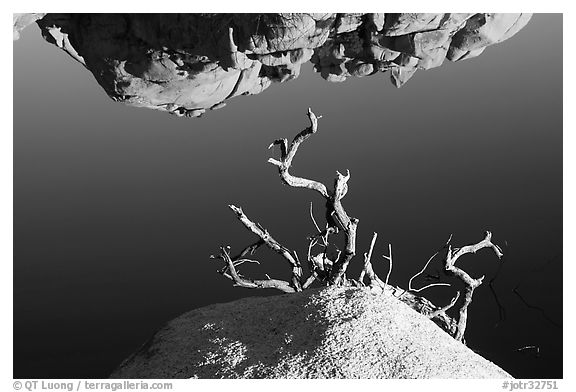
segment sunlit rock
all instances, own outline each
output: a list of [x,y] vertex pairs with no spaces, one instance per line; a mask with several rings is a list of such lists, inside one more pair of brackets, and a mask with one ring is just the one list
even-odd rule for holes
[[457,30],[460,25],[474,14],[470,13],[466,14],[460,13],[402,13],[398,14],[386,14],[386,21],[384,27],[386,36],[400,36],[417,32],[423,32],[435,30]]
[[253,297],[193,310],[171,321],[114,371],[111,378],[511,378],[508,373],[457,341],[422,314],[411,308],[391,294],[376,294],[365,288],[326,287],[297,293],[263,298]]
[[355,31],[362,25],[363,21],[364,14],[360,13],[348,13],[346,14],[340,14],[336,22],[335,27],[335,33],[338,34]]
[[370,13],[372,14],[367,14],[367,19],[372,26],[368,26],[370,30],[380,31],[384,28],[385,18],[386,14],[382,13]]
[[467,21],[466,25],[455,34],[447,56],[449,60],[454,61],[474,57],[480,54],[483,49],[490,45],[506,40],[515,34],[527,24],[532,15],[524,13],[520,14],[508,13],[501,13],[499,14],[489,13],[487,14],[476,14]]

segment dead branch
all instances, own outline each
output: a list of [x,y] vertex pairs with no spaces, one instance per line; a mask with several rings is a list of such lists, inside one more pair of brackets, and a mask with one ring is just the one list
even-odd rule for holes
[[247,279],[243,277],[237,272],[235,262],[230,256],[230,246],[220,248],[221,252],[218,258],[222,258],[227,264],[227,270],[221,272],[222,275],[233,281],[235,286],[250,288],[271,288],[280,290],[286,293],[292,293],[296,291],[289,282],[275,279],[257,280]]
[[337,171],[337,177],[335,181],[335,190],[329,201],[333,209],[336,220],[344,232],[346,245],[343,254],[339,257],[334,266],[334,271],[330,279],[331,283],[336,284],[341,284],[345,283],[345,273],[351,259],[355,256],[356,236],[357,227],[359,220],[355,218],[350,218],[345,211],[341,203],[342,198],[346,195],[348,188],[347,183],[351,175],[348,170],[346,176]]
[[[436,305],[424,297],[414,294],[406,289],[391,285],[386,286],[387,292],[411,308],[427,317],[443,330],[453,337],[455,334],[457,322],[453,318],[446,314],[446,312],[456,301],[453,299],[449,305],[442,308]],[[437,312],[442,309],[446,310],[443,312]],[[458,292],[456,298],[460,297]]]
[[479,250],[485,248],[492,248],[499,259],[503,256],[501,248],[491,242],[492,233],[488,230],[485,234],[485,239],[476,244],[465,246],[461,248],[456,248],[452,250],[450,244],[448,244],[449,250],[451,250],[450,264],[453,265],[459,257],[465,254],[470,253],[475,253]]
[[301,143],[308,139],[313,134],[317,132],[317,117],[309,107],[307,114],[309,118],[311,125],[299,133],[293,140],[289,147],[287,139],[279,139],[275,141],[267,148],[271,149],[274,145],[280,145],[281,159],[280,161],[273,158],[269,158],[268,162],[278,167],[280,175],[284,183],[292,187],[301,187],[315,190],[320,193],[323,197],[328,198],[329,196],[326,186],[321,183],[316,181],[294,176],[289,173],[289,169],[292,163],[292,161]]
[[459,312],[459,317],[456,332],[454,336],[456,340],[462,341],[463,339],[467,321],[467,313],[468,307],[472,301],[473,291],[483,282],[484,276],[474,279],[463,270],[455,266],[455,262],[463,255],[469,253],[475,253],[479,250],[485,248],[491,248],[499,259],[503,256],[501,249],[496,245],[491,242],[492,233],[487,231],[484,239],[476,244],[465,246],[461,248],[453,248],[448,242],[448,248],[446,257],[444,261],[445,272],[460,279],[465,284],[464,295],[464,301],[460,307]]
[[[300,145],[317,131],[317,123],[318,117],[308,108],[308,115],[311,125],[297,135],[289,146],[287,139],[280,139],[271,144],[269,148],[279,144],[281,156],[280,161],[270,157],[269,162],[278,167],[280,176],[285,184],[294,187],[302,187],[317,190],[326,200],[330,214],[334,216],[337,226],[328,225],[324,231],[320,231],[319,227],[314,218],[311,205],[310,215],[318,233],[316,237],[322,239],[324,246],[324,253],[311,257],[311,249],[317,242],[316,238],[310,241],[308,252],[308,262],[310,269],[310,275],[303,283],[302,268],[296,252],[292,252],[273,239],[263,227],[253,222],[243,213],[242,209],[232,205],[229,206],[235,213],[244,226],[258,236],[262,242],[285,258],[292,267],[292,286],[296,292],[310,286],[316,279],[327,280],[332,284],[341,284],[345,282],[345,272],[350,261],[355,254],[356,229],[358,220],[348,216],[343,207],[341,201],[347,192],[350,173],[343,175],[337,172],[333,193],[328,192],[326,186],[320,182],[299,177],[292,176],[289,172],[294,157]],[[337,232],[339,228],[343,230],[346,238],[346,246],[343,253],[339,252],[336,261],[327,259],[328,235]],[[229,266],[224,268],[223,273],[232,272]],[[239,266],[238,261],[232,261],[232,266]]]
[[[230,247],[221,247],[221,253],[216,258],[222,259],[226,265],[218,272],[233,281],[236,286],[252,288],[273,288],[289,293],[301,291],[311,286],[316,280],[332,285],[364,285],[364,278],[368,277],[370,286],[391,292],[395,297],[434,320],[441,328],[453,335],[455,339],[462,342],[467,320],[467,308],[471,302],[474,289],[480,285],[484,276],[474,280],[463,270],[455,266],[456,261],[466,253],[475,253],[482,248],[491,248],[500,259],[503,251],[491,242],[491,233],[487,231],[485,239],[478,243],[454,249],[450,244],[452,234],[444,246],[430,257],[422,269],[409,279],[407,290],[396,296],[400,289],[388,285],[393,265],[391,244],[388,245],[388,256],[382,255],[389,263],[388,272],[384,283],[374,272],[371,260],[378,233],[374,233],[368,252],[364,253],[364,266],[359,278],[359,282],[346,278],[347,268],[356,253],[356,237],[359,220],[348,215],[342,204],[342,200],[348,192],[349,170],[345,175],[337,171],[332,191],[328,189],[323,183],[306,178],[294,176],[289,172],[294,158],[301,144],[318,131],[318,118],[309,108],[307,114],[311,125],[296,135],[290,145],[287,139],[276,140],[268,147],[279,146],[281,159],[270,158],[268,162],[276,166],[283,182],[291,187],[312,189],[322,195],[326,202],[326,228],[322,231],[314,216],[311,202],[309,214],[316,230],[315,234],[309,237],[307,257],[309,276],[304,279],[301,263],[296,252],[285,247],[277,241],[260,225],[249,219],[241,208],[231,205],[229,207],[244,226],[258,237],[258,241],[247,247],[235,257],[230,257]],[[459,317],[457,322],[445,313],[454,306],[460,297],[461,291],[445,307],[439,307],[422,297],[412,294],[434,286],[451,286],[447,283],[433,283],[418,289],[412,287],[412,283],[415,278],[422,275],[431,262],[443,249],[447,249],[444,264],[445,272],[460,279],[465,286],[463,303],[459,309]],[[273,279],[266,275],[267,279],[255,280],[242,277],[237,268],[245,263],[259,263],[250,257],[261,245],[265,245],[283,257],[292,269],[291,281]],[[337,249],[335,260],[328,257],[329,235],[342,233],[345,238],[345,246],[343,250]],[[313,256],[312,250],[315,245],[323,246],[323,251]]]
[[528,346],[521,347],[517,349],[516,350],[516,351],[521,352],[527,350],[525,351],[533,352],[535,353],[535,357],[539,358],[540,356],[540,348],[539,346],[531,345],[526,345]]
[[431,287],[442,286],[451,286],[447,283],[432,283],[418,289],[412,288],[412,282],[416,277],[421,275],[426,269],[432,260],[444,249],[448,246],[452,238],[452,234],[451,233],[446,243],[431,256],[425,264],[423,268],[409,279],[408,286],[408,291],[419,292]]
[[294,157],[300,145],[312,135],[317,132],[317,122],[318,118],[309,107],[307,114],[311,125],[299,133],[293,140],[289,147],[287,139],[279,139],[273,142],[269,147],[270,148],[276,145],[280,146],[280,160],[270,158],[268,162],[278,167],[280,176],[285,184],[294,187],[306,188],[314,190],[321,194],[326,199],[327,211],[327,216],[333,217],[336,225],[329,224],[329,227],[337,226],[335,227],[344,231],[346,245],[344,250],[335,261],[328,280],[332,284],[345,284],[346,280],[345,273],[351,259],[355,256],[356,234],[358,219],[349,217],[343,207],[341,201],[345,196],[348,190],[348,181],[351,176],[348,170],[346,176],[338,172],[335,180],[333,192],[329,192],[325,185],[317,181],[291,175],[289,172]]
[[419,292],[431,287],[440,286],[450,286],[450,284],[446,283],[432,283],[418,289],[413,288],[412,286],[412,282],[415,278],[423,273],[433,259],[434,257],[438,255],[440,251],[438,251],[432,255],[425,264],[423,268],[417,273],[411,277],[408,283],[408,291],[417,292]]
[[[314,217],[313,210],[313,204],[314,203],[310,202],[310,207],[309,211],[311,219],[318,233],[318,234],[322,234],[323,232],[319,227]],[[321,236],[324,245],[326,246],[328,245],[327,238],[326,238],[323,236]]]
[[364,266],[362,270],[358,279],[360,284],[364,284],[364,277],[367,276],[370,282],[370,287],[380,287],[384,290],[385,284],[375,273],[372,266],[371,259],[373,248],[375,244],[377,238],[377,234],[378,233],[374,232],[369,250],[367,253],[364,253]]
[[[253,255],[256,250],[265,243],[261,239],[254,243],[250,245],[245,248],[237,255],[232,258],[235,268],[245,262],[254,263],[259,264],[259,262],[255,260],[245,259],[243,258],[247,255]],[[217,271],[221,274],[228,271],[228,264],[225,264],[224,269]],[[223,257],[216,256],[212,256],[212,258],[220,258],[224,260]]]
[[263,227],[255,223],[248,218],[240,208],[233,205],[229,205],[229,208],[235,213],[237,217],[244,225],[248,229],[258,236],[262,242],[274,251],[278,253],[286,259],[292,268],[292,285],[295,291],[302,291],[302,286],[301,282],[302,278],[302,268],[300,262],[295,254],[275,240]]
[[376,231],[375,233],[374,231],[373,235],[368,253],[364,253],[364,267],[360,274],[358,279],[359,283],[363,284],[364,277],[367,271],[368,265],[369,263],[371,269],[371,265],[370,261],[374,245],[376,241],[377,235]]
[[389,267],[385,282],[385,286],[388,286],[389,278],[393,267],[392,250],[392,246],[389,242],[388,246],[389,250],[389,256],[387,256],[383,255],[383,257],[389,261]]
[[[336,229],[332,227],[328,227],[324,230],[320,231],[318,226],[315,221],[312,214],[312,202],[310,212],[315,225],[319,232],[315,236],[308,237],[309,243],[307,255],[308,266],[311,275],[303,285],[303,289],[305,289],[311,285],[315,280],[325,281],[331,270],[333,263],[334,262],[327,257],[327,252],[329,244],[328,237],[336,232]],[[314,246],[319,244],[320,239],[322,242],[323,251],[315,256],[312,255],[312,249]]]
[[318,275],[314,270],[312,273],[304,283],[302,286],[303,290],[307,289],[314,281],[318,279]]

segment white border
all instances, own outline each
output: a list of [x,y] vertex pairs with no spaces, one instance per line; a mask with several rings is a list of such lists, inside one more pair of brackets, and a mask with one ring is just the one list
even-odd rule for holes
[[[13,4],[2,4],[3,39],[6,47],[12,47],[12,31],[7,31],[11,25],[13,12],[176,12],[324,12],[328,11],[363,12],[435,12],[449,10],[453,12],[465,11],[490,12],[563,12],[563,66],[566,71],[574,68],[573,53],[575,40],[571,22],[575,15],[567,1],[511,1],[483,0],[478,3],[455,1],[434,1],[414,0],[403,2],[392,2],[369,0],[358,2],[312,2],[308,0],[293,0],[288,2],[254,1],[211,1],[207,2],[181,1],[174,2],[114,1],[102,0],[87,4],[68,0],[52,3],[36,0],[28,0]],[[13,338],[13,134],[13,90],[2,97],[3,125],[0,134],[0,183],[2,187],[0,209],[0,261],[2,265],[0,299],[4,316],[1,331],[3,337],[0,385],[8,383],[3,390],[13,390]],[[563,186],[564,208],[564,300],[564,380],[559,381],[560,390],[575,390],[574,363],[571,357],[575,336],[565,331],[574,331],[574,317],[570,309],[574,303],[570,280],[576,275],[574,268],[575,252],[571,246],[574,235],[576,193],[574,185],[575,154],[574,95],[574,73],[564,72],[563,78],[564,124],[563,156],[564,160],[564,182]],[[174,390],[193,389],[199,391],[222,387],[243,390],[274,390],[341,389],[355,387],[402,390],[439,389],[446,391],[492,391],[502,390],[500,381],[416,380],[402,382],[398,380],[372,381],[365,380],[355,381],[318,380],[270,381],[212,381],[202,380],[182,381],[174,380]],[[13,51],[9,50],[9,60],[1,62],[3,76],[13,75]],[[533,77],[545,77],[545,69],[542,74]]]

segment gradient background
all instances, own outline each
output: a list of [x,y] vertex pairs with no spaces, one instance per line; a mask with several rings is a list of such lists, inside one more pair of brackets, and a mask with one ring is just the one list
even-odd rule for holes
[[[323,80],[307,63],[299,79],[271,87],[260,95],[232,99],[225,108],[199,119],[179,118],[155,111],[130,107],[111,101],[86,69],[42,38],[36,25],[29,26],[14,44],[14,378],[103,378],[168,320],[194,308],[248,296],[277,295],[273,292],[236,288],[214,271],[221,266],[207,257],[227,243],[236,251],[255,240],[226,207],[230,202],[242,206],[249,217],[261,223],[281,242],[303,256],[313,227],[308,216],[309,201],[314,201],[317,218],[323,217],[322,202],[315,193],[282,186],[275,168],[265,162],[272,153],[265,148],[277,137],[291,137],[307,126],[306,107],[322,115],[318,133],[299,150],[292,172],[332,184],[335,171],[350,169],[352,175],[344,205],[350,215],[359,218],[357,253],[367,250],[373,230],[379,232],[374,269],[384,277],[387,265],[378,261],[392,242],[394,265],[390,282],[403,287],[453,232],[453,246],[479,242],[487,228],[493,232],[493,242],[506,246],[503,265],[489,250],[466,256],[458,263],[473,276],[486,275],[485,283],[476,290],[466,336],[469,346],[515,376],[527,378],[562,378],[562,213],[562,15],[537,14],[515,37],[487,49],[480,57],[419,73],[401,89],[393,88],[386,73],[333,85]],[[258,252],[262,265],[242,271],[253,276],[289,277],[289,268],[269,251]],[[439,304],[448,303],[456,288],[437,288],[426,293]],[[499,271],[493,286],[506,313],[501,322],[497,303],[487,284]],[[546,313],[527,306],[511,291],[518,285],[523,298]],[[540,357],[532,350],[516,351],[531,344],[540,347]],[[353,277],[361,264],[358,256],[350,270]]]

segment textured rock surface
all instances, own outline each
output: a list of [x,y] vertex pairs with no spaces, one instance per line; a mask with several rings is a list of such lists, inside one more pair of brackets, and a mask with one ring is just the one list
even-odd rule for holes
[[509,374],[455,340],[426,318],[389,294],[373,294],[368,289],[330,287],[274,297],[254,297],[194,310],[171,321],[137,352],[121,364],[111,377],[116,378],[391,378],[508,378]]
[[[181,116],[198,117],[208,110],[222,107],[225,101],[235,96],[260,93],[274,82],[283,82],[298,77],[302,64],[310,60],[322,77],[333,82],[343,81],[350,77],[362,77],[388,71],[393,84],[399,87],[408,81],[418,69],[428,69],[440,66],[446,58],[455,61],[477,56],[488,46],[509,38],[526,25],[532,14],[413,13],[397,14],[326,14],[48,14],[38,21],[45,39],[63,49],[88,68],[112,99],[133,105],[162,110]],[[14,32],[38,16],[15,16]]]

